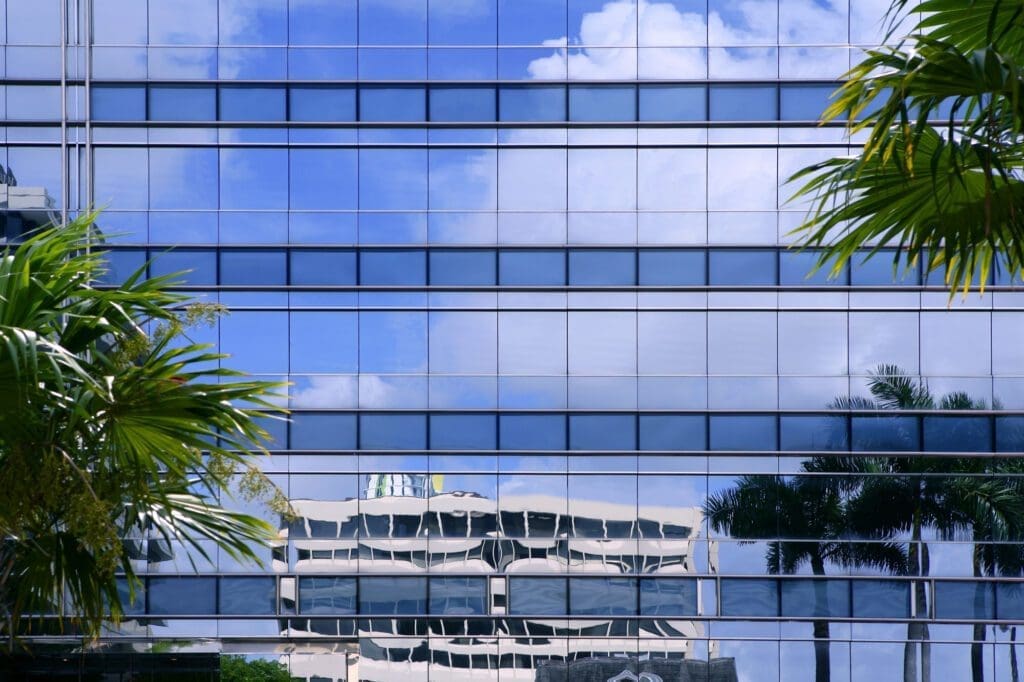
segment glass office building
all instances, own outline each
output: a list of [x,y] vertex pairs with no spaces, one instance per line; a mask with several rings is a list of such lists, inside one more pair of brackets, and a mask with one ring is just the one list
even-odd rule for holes
[[[231,355],[230,365],[267,379],[287,379],[291,423],[267,422],[275,437],[265,469],[292,501],[297,518],[283,520],[252,504],[281,531],[261,570],[217,555],[194,571],[182,549],[151,541],[135,547],[146,584],[144,602],[88,656],[72,658],[81,671],[134,670],[140,680],[165,666],[215,667],[218,652],[280,661],[301,680],[738,681],[1017,680],[1016,624],[1024,617],[1019,536],[984,496],[1019,494],[1014,458],[1024,443],[1023,300],[1005,280],[950,307],[939,277],[911,268],[894,278],[890,252],[847,268],[837,280],[808,274],[816,255],[785,249],[805,207],[790,202],[785,177],[810,162],[850,151],[843,128],[815,124],[838,78],[882,33],[883,0],[6,0],[3,16],[3,213],[5,238],[95,205],[110,246],[111,283],[148,261],[152,276],[187,269],[186,288],[201,300],[223,303],[231,313],[192,334]],[[934,400],[874,402],[868,387],[899,370],[927,387]]]

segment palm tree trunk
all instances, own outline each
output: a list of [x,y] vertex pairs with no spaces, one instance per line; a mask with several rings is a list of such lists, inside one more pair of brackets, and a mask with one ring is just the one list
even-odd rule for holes
[[[815,620],[813,624],[815,663],[815,682],[830,682],[830,637],[829,624],[827,620]],[[828,603],[827,586],[823,580],[815,580],[815,612],[828,614]],[[811,558],[811,564],[812,572],[818,576],[826,575],[823,557],[814,553]]]
[[[971,660],[972,682],[984,682],[983,645],[986,635],[986,625],[976,622],[973,626],[973,634],[971,646]],[[981,577],[982,573],[981,566],[981,546],[975,533],[972,555],[972,570],[974,577]],[[982,597],[976,592],[975,601]]]
[[1016,627],[1011,625],[1010,632],[1010,660],[1011,682],[1020,682],[1018,662],[1015,648],[1016,634]]
[[[907,638],[904,649],[904,682],[930,682],[930,664],[931,652],[929,639],[930,635],[927,623],[920,619],[927,618],[927,599],[923,582],[919,580],[914,582],[912,597],[914,601],[916,618],[908,623]],[[922,540],[920,512],[915,512],[912,527],[911,539],[908,549],[908,561],[911,574],[919,578],[927,576],[930,570],[928,547]],[[920,674],[918,670],[918,651],[920,651]]]
[[[921,682],[931,682],[931,649],[929,628],[927,624],[928,612],[927,600],[924,583],[919,580],[916,584],[917,600],[917,618],[926,620],[920,623],[921,655]],[[928,576],[930,572],[930,556],[927,544],[921,542],[921,576]],[[920,539],[920,528],[918,532]]]

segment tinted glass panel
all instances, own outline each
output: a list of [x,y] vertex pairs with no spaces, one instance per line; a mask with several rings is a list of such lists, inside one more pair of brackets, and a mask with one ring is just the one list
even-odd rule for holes
[[665,86],[640,86],[639,97],[639,118],[643,121],[701,121],[707,119],[707,87],[702,85],[667,85]]
[[830,95],[836,90],[836,85],[783,85],[781,92],[781,120],[788,120],[817,121],[830,103]]
[[992,583],[970,582],[936,581],[935,586],[935,616],[940,619],[991,619],[995,617],[995,598],[994,589]]
[[840,273],[834,277],[830,277],[831,263],[816,270],[819,254],[813,251],[784,251],[779,253],[780,271],[780,284],[791,286],[806,286],[845,285],[849,283],[849,268],[845,265]]
[[420,414],[362,414],[360,418],[360,447],[364,449],[383,450],[391,449],[408,450],[425,449],[427,445],[426,429],[427,425],[426,415]]
[[356,579],[348,577],[300,577],[299,582],[299,614],[346,615],[356,614]]
[[710,450],[740,450],[763,451],[776,449],[776,420],[774,416],[766,415],[710,415]]
[[356,117],[356,94],[354,88],[341,88],[293,87],[290,91],[290,104],[289,119],[295,121],[354,121]]
[[852,449],[856,451],[908,451],[920,449],[919,424],[918,418],[909,416],[877,417],[867,417],[853,416],[852,421]]
[[777,91],[775,86],[765,85],[712,85],[710,92],[710,119],[721,121],[772,121],[777,119]]
[[895,251],[883,250],[872,255],[865,260],[864,255],[858,254],[851,259],[851,284],[855,286],[890,286],[894,285],[915,286],[920,283],[920,263],[906,269],[905,258],[901,258],[898,264],[894,264]]
[[496,255],[494,251],[458,250],[432,250],[429,255],[430,281],[431,285],[494,285],[496,281]]
[[703,450],[706,446],[706,424],[704,415],[640,415],[640,450]]
[[421,88],[373,88],[368,87],[360,89],[359,113],[360,120],[372,122],[377,121],[388,122],[421,121],[426,119],[426,104],[425,91]]
[[491,88],[443,88],[439,87],[430,89],[430,121],[495,121],[497,116],[496,110],[497,102],[495,90]]
[[360,283],[364,285],[419,285],[426,284],[426,253],[421,250],[388,250],[374,251],[360,252]]
[[703,250],[639,250],[639,284],[643,286],[701,286],[705,284],[705,254]]
[[910,591],[908,582],[884,580],[853,580],[852,585],[853,607],[853,618],[907,618],[910,614]]
[[152,577],[148,579],[147,589],[148,613],[156,615],[211,615],[216,613],[217,602],[216,593],[216,578],[210,577]]
[[564,121],[566,117],[566,92],[563,86],[544,86],[542,87],[506,87],[500,89],[500,121],[538,122],[547,121]]
[[560,415],[504,414],[500,420],[500,448],[511,450],[561,450],[566,448],[566,418]]
[[210,121],[216,120],[216,90],[212,87],[168,86],[151,86],[149,90],[149,119],[160,121],[185,121],[189,120]]
[[731,579],[727,578],[720,581],[721,593],[720,598],[722,616],[762,617],[773,617],[778,615],[778,585],[776,580],[764,579]]
[[512,286],[560,286],[566,284],[566,253],[561,250],[539,250],[517,251],[501,251],[499,255],[500,284]]
[[433,414],[430,418],[430,449],[459,449],[457,450],[474,449],[486,450],[495,449],[497,445],[497,424],[495,415],[481,414]]
[[299,412],[291,415],[291,448],[298,450],[351,450],[356,448],[356,414],[305,413]]
[[259,615],[276,613],[277,592],[275,577],[221,577],[219,588],[219,613],[235,615]]
[[140,121],[146,119],[146,91],[144,87],[95,86],[91,90],[92,101],[91,106],[91,115],[95,120],[112,121]]
[[509,577],[509,614],[514,615],[563,615],[567,613],[567,580],[563,578],[543,578]]
[[615,86],[569,86],[569,118],[573,121],[632,121],[636,119],[636,91],[635,87]]
[[584,415],[574,414],[569,417],[570,433],[570,450],[636,450],[636,418],[632,415],[602,414]]
[[973,452],[990,452],[992,448],[991,420],[986,417],[946,416],[942,417],[924,417],[924,446],[927,451]]
[[697,614],[697,581],[692,579],[678,578],[640,579],[640,615],[661,616],[691,616]]
[[230,285],[277,285],[286,284],[286,255],[284,251],[254,250],[221,251],[220,270],[221,284]]
[[435,577],[430,579],[429,590],[429,610],[430,614],[447,615],[483,615],[487,613],[486,604],[487,587],[485,578],[469,577],[447,577],[441,578]]
[[847,426],[848,422],[845,417],[817,415],[783,415],[780,419],[781,430],[780,437],[780,449],[801,451],[836,450],[846,450],[848,446]]
[[709,284],[714,285],[748,286],[773,285],[777,282],[776,269],[776,252],[767,250],[712,250],[709,254]]
[[636,253],[631,250],[588,250],[584,251],[569,251],[569,285],[589,285],[600,286],[623,285],[629,286],[636,283]]
[[284,88],[222,87],[220,91],[220,104],[219,119],[229,121],[284,121],[286,116],[286,92]]
[[782,616],[801,617],[827,617],[842,618],[849,617],[850,607],[850,593],[849,582],[844,580],[799,579],[781,581],[781,596]]
[[361,577],[359,581],[359,610],[360,614],[379,615],[417,615],[426,613],[427,601],[427,579],[419,577]]
[[291,263],[290,277],[292,285],[356,285],[356,255],[354,251],[346,250],[295,250],[290,253]]
[[570,615],[608,615],[623,616],[636,615],[638,607],[638,582],[636,578],[610,577],[606,578],[570,578],[569,584],[570,606]]

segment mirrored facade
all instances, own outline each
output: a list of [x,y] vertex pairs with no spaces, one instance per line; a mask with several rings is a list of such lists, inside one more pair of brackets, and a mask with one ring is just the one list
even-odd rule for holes
[[6,0],[2,15],[0,199],[4,241],[97,205],[109,252],[108,285],[144,266],[151,277],[183,271],[181,288],[231,312],[190,335],[231,355],[230,367],[290,383],[281,399],[291,420],[266,422],[274,437],[264,469],[291,501],[295,515],[282,518],[258,503],[224,500],[270,520],[280,530],[261,567],[238,564],[211,547],[209,561],[148,537],[131,539],[145,592],[78,670],[131,671],[141,680],[169,667],[168,646],[203,675],[224,654],[280,662],[299,680],[611,682],[1018,680],[1017,624],[1024,618],[1024,468],[1016,462],[1024,446],[1024,299],[1007,274],[996,271],[985,293],[949,302],[941,272],[926,272],[888,247],[867,262],[859,256],[835,278],[813,269],[817,254],[788,249],[804,211],[786,180],[797,168],[854,149],[841,127],[816,123],[839,77],[884,35],[886,0],[36,0]]

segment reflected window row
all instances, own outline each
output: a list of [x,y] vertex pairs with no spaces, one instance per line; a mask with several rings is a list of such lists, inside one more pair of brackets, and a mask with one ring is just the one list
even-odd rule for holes
[[129,601],[126,587],[122,592],[126,615],[183,616],[215,615],[232,616],[270,615],[293,613],[311,616],[474,616],[503,615],[535,617],[574,616],[684,618],[704,614],[732,618],[928,619],[949,620],[1019,620],[1024,617],[1024,584],[1006,581],[933,580],[926,582],[931,598],[927,613],[913,613],[911,601],[915,583],[907,579],[765,578],[720,578],[715,584],[707,580],[703,606],[698,603],[698,579],[679,577],[637,577],[623,576],[589,577],[511,576],[506,579],[470,576],[363,576],[359,577],[323,575],[281,579],[275,577],[149,576],[134,602]]
[[[682,451],[737,451],[994,452],[1024,452],[1024,418],[1015,416],[963,415],[722,414],[522,413],[434,413],[389,413],[299,412],[291,415],[289,446],[293,450],[423,450]],[[278,422],[274,439],[284,444],[286,425]]]
[[[595,248],[565,249],[391,248],[337,249],[225,248],[215,249],[181,248],[166,249],[118,248],[108,252],[109,273],[106,283],[118,283],[146,266],[151,277],[181,272],[181,283],[193,286],[447,286],[573,287],[834,286],[944,286],[944,275],[938,271],[923,273],[920,263],[893,271],[896,251],[882,250],[867,260],[858,255],[837,276],[831,276],[828,266],[817,270],[818,252],[777,249],[669,249]],[[991,276],[988,284],[1012,284],[1003,269]]]
[[[398,87],[373,85],[349,86],[284,86],[106,85],[93,85],[91,117],[98,121],[151,121],[438,122],[625,122],[736,121],[816,121],[827,106],[836,83],[756,84],[720,84],[475,86]],[[14,120],[60,118],[58,86],[8,86],[8,116]]]

